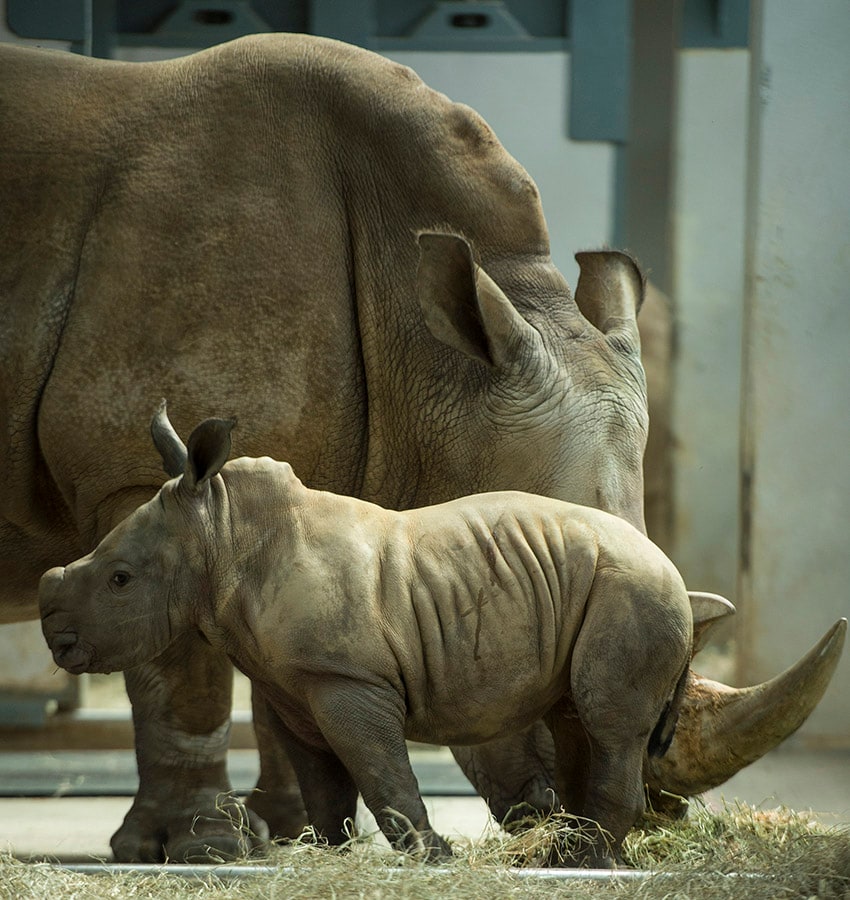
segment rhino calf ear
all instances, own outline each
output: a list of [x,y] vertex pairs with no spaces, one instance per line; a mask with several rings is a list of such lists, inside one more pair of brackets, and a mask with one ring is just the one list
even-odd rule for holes
[[212,418],[204,421],[193,430],[188,442],[187,459],[182,483],[185,488],[194,493],[200,492],[213,477],[217,475],[228,459],[232,445],[231,432],[236,423],[235,419],[224,420]]
[[162,457],[164,469],[170,477],[177,477],[184,471],[187,457],[187,449],[173,427],[167,415],[167,404],[164,398],[160,404],[151,421],[150,430],[154,445]]

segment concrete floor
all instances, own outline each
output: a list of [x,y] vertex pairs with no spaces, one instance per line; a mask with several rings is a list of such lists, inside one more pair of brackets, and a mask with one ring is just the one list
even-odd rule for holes
[[[109,838],[121,822],[130,804],[129,796],[6,797],[0,798],[0,851],[10,851],[20,858],[38,857],[67,861],[110,860]],[[799,811],[813,810],[819,820],[828,824],[850,825],[850,751],[812,752],[793,747],[775,751],[740,773],[722,787],[705,795],[704,799],[713,809],[725,802],[741,800],[764,809],[786,806]],[[435,828],[449,838],[460,835],[478,839],[492,826],[483,801],[475,796],[426,796],[426,803]],[[445,751],[430,751],[444,755],[430,758],[440,764],[452,765]],[[433,778],[420,776],[424,791],[430,788],[426,783]],[[0,775],[3,771],[3,756],[0,752]]]

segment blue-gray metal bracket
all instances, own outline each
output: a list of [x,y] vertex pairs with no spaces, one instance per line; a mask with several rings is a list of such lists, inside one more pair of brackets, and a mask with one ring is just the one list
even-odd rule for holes
[[568,103],[568,134],[574,140],[625,142],[627,137],[631,54],[631,0],[571,0],[569,25],[572,47],[570,55],[570,97]]
[[272,30],[266,21],[253,10],[249,0],[181,0],[173,11],[148,34],[121,34],[117,42],[123,45],[141,46],[196,47],[199,35],[204,35],[204,46],[210,46],[253,33],[264,33]]
[[540,52],[565,50],[567,42],[565,36],[534,36],[517,19],[502,0],[473,0],[466,2],[459,0],[438,0],[405,36],[378,36],[378,49],[389,51],[399,50],[436,51],[507,51]]
[[[543,51],[575,48],[582,32],[616,48],[626,0],[429,0],[394,0],[391,6],[381,0],[286,0],[273,4],[263,0],[180,0],[162,17],[163,0],[6,0],[6,19],[10,30],[21,37],[81,42],[93,39],[86,29],[107,31],[100,44],[203,47],[245,34],[286,28],[334,37],[374,49]],[[745,47],[748,41],[749,0],[684,0],[681,47]],[[161,21],[143,33],[117,28],[115,11],[133,10],[132,21]],[[590,47],[588,54],[608,63],[612,57],[605,49],[593,53]]]
[[[376,0],[293,0],[281,4],[276,13],[293,28],[300,22],[306,30],[383,52],[412,51],[475,51],[570,52],[569,136],[575,140],[623,142],[627,139],[630,88],[632,0],[526,0],[512,12],[508,0],[395,0],[391,8]],[[20,36],[72,40],[81,51],[109,56],[112,45],[191,47],[208,46],[250,33],[275,29],[247,0],[181,0],[152,31],[144,33],[116,32],[116,12],[123,0],[6,0],[7,20],[11,29]],[[744,47],[748,42],[749,0],[683,0],[681,46],[686,47]],[[161,7],[161,0],[132,0],[135,9]]]
[[[572,0],[569,4],[570,63],[569,136],[572,140],[605,141],[621,144],[627,140],[629,125],[630,72],[632,56],[632,0]],[[681,46],[725,48],[748,46],[749,0],[685,0],[682,12]]]

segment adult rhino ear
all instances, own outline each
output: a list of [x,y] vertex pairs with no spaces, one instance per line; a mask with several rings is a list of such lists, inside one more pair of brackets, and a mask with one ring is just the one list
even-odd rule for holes
[[212,478],[217,475],[226,462],[231,450],[231,432],[236,423],[236,419],[221,419],[211,418],[200,423],[191,433],[188,443],[187,459],[182,481],[182,487],[192,493],[200,493]]
[[617,339],[627,348],[639,348],[637,316],[644,299],[645,278],[636,261],[629,255],[620,251],[603,250],[576,253],[575,258],[581,268],[575,295],[576,304],[586,319],[603,334],[610,339]]
[[162,458],[165,471],[171,477],[176,477],[183,473],[186,465],[187,455],[187,449],[173,427],[167,415],[167,402],[163,399],[152,419],[150,427],[151,435],[155,446]]
[[474,262],[471,249],[466,240],[454,234],[423,232],[418,235],[420,254],[417,282],[419,299],[427,327],[437,339],[464,354],[491,366],[504,366],[516,357],[523,342],[534,339],[534,331],[488,274]]

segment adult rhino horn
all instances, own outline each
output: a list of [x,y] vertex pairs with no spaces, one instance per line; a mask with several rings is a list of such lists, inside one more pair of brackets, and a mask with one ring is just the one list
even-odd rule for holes
[[664,757],[646,759],[645,779],[652,794],[672,793],[685,797],[696,795],[719,785],[778,745],[801,726],[823,696],[840,658],[847,628],[847,619],[840,619],[804,657],[783,673],[760,685],[739,689],[690,673],[673,742]]
[[164,398],[160,404],[152,419],[150,429],[153,441],[162,458],[165,471],[171,477],[177,477],[184,472],[188,455],[186,446],[176,432],[167,415],[167,404]]

